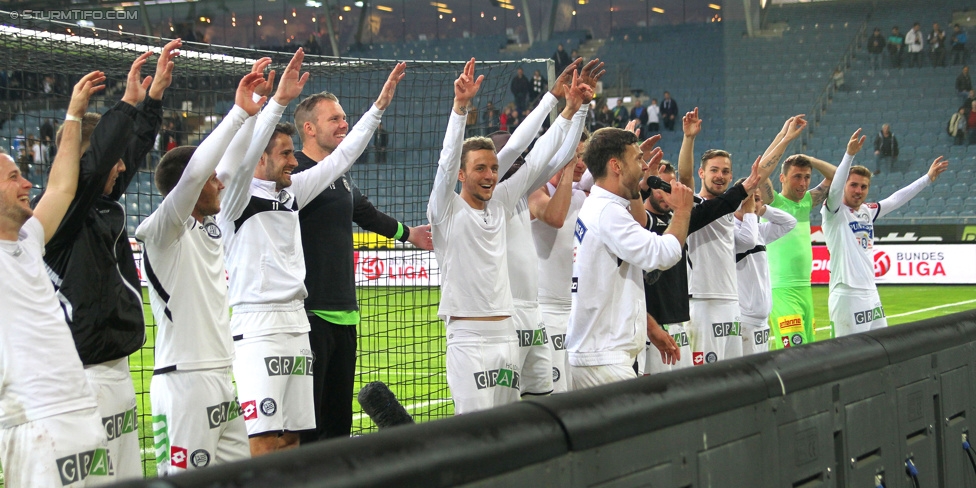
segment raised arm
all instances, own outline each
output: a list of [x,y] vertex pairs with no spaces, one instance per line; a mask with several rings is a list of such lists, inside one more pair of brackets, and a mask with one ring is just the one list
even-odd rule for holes
[[461,163],[461,151],[463,143],[467,103],[476,95],[485,77],[481,74],[475,80],[475,59],[471,58],[465,65],[464,69],[454,84],[455,96],[452,111],[450,116],[427,210],[428,220],[434,225],[438,224],[448,216],[448,205],[455,195],[455,188]]
[[932,164],[928,172],[912,183],[879,202],[878,207],[878,212],[875,219],[882,217],[902,206],[910,200],[930,184],[934,182],[948,167],[948,161],[939,156]]
[[[789,144],[794,140],[800,136],[807,124],[802,114],[790,118],[787,122],[786,132],[776,145],[763,156],[759,168],[760,182],[767,180],[778,165],[781,158]],[[779,135],[773,139],[779,138]]]
[[676,181],[672,185],[672,192],[667,196],[667,201],[673,212],[670,223],[664,234],[674,236],[679,242],[682,248],[684,247],[688,233],[691,211],[694,205],[693,194],[692,189]]
[[577,158],[573,158],[563,169],[554,192],[550,195],[547,188],[543,187],[530,194],[528,202],[531,217],[539,220],[554,228],[561,228],[565,221],[572,198],[573,177],[575,170]]
[[695,139],[701,130],[701,120],[698,115],[698,108],[696,107],[692,112],[688,112],[682,119],[682,127],[684,134],[681,146],[679,153],[677,173],[678,179],[682,184],[690,188],[694,189],[694,143]]
[[848,143],[846,152],[841,163],[837,168],[835,174],[835,178],[831,181],[830,188],[825,203],[827,210],[832,213],[836,213],[843,203],[844,188],[851,168],[854,157],[861,149],[867,137],[861,135],[860,127],[851,137]]
[[166,246],[178,239],[182,232],[187,218],[192,214],[204,186],[214,173],[217,166],[237,132],[248,118],[254,115],[260,110],[261,104],[252,99],[254,88],[265,80],[259,73],[250,73],[240,81],[235,98],[235,104],[219,124],[195,150],[177,184],[166,196],[157,210],[160,214],[154,221],[156,226],[150,230],[153,240],[161,246]]
[[54,235],[71,205],[78,187],[81,152],[81,119],[86,112],[91,95],[104,89],[105,74],[99,70],[86,75],[75,85],[69,105],[58,151],[51,168],[46,191],[35,207],[34,214],[44,229],[44,242],[47,243]]
[[819,207],[825,200],[831,184],[836,172],[837,167],[832,164],[814,157],[806,156],[811,162],[812,167],[822,174],[825,179],[813,189],[809,190],[812,200],[812,207]]
[[758,244],[759,228],[758,216],[756,212],[755,200],[753,196],[749,196],[743,201],[739,210],[735,212],[736,219],[734,237],[734,249],[736,253],[742,253],[754,248]]

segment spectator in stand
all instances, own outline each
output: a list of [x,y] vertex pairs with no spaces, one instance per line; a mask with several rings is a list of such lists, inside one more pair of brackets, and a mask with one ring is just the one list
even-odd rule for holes
[[967,124],[966,107],[960,107],[950,120],[949,127],[948,126],[949,134],[954,138],[954,145],[962,145],[966,134]]
[[945,32],[940,27],[938,23],[934,23],[932,32],[928,35],[928,42],[930,46],[932,55],[932,61],[933,67],[946,66]]
[[674,131],[676,116],[678,113],[678,107],[675,101],[671,97],[669,92],[665,91],[660,110],[665,128],[670,131]]
[[575,52],[572,58],[566,53],[562,44],[558,44],[557,48],[552,57],[555,63],[555,73],[562,73],[565,69],[572,61],[572,59],[576,59]]
[[20,149],[26,144],[26,139],[22,128],[18,128],[17,133],[14,137],[12,145],[13,152],[16,154],[19,153]]
[[909,58],[908,67],[913,67],[922,68],[922,55],[924,48],[924,39],[920,29],[920,24],[915,22],[912,28],[905,36],[904,40]]
[[967,53],[966,49],[967,37],[966,33],[959,24],[955,24],[953,28],[953,33],[951,37],[951,48],[953,56],[953,65],[965,64],[967,60]]
[[846,91],[843,87],[845,83],[844,78],[844,74],[840,67],[836,67],[832,75],[832,80],[835,90],[840,91]]
[[972,103],[976,100],[976,90],[970,90],[967,95],[962,107],[967,110],[967,115],[968,117],[968,112]]
[[[539,70],[535,70],[531,81],[532,85],[531,97],[531,101],[530,105],[535,105],[544,93],[548,92],[548,84],[546,78],[541,76],[541,72]],[[556,72],[561,73],[561,70]]]
[[629,113],[627,109],[623,104],[622,98],[617,98],[615,107],[612,109],[613,117],[613,127],[618,128],[624,128],[629,121]]
[[642,104],[641,98],[636,98],[634,107],[631,109],[630,120],[637,120],[638,122],[637,129],[639,130],[638,135],[641,140],[646,139],[646,126],[649,120],[647,109]]
[[478,111],[476,106],[469,100],[466,110],[467,112],[465,122],[465,131],[466,137],[474,136],[477,135]]
[[17,160],[16,162],[21,174],[26,178],[29,178],[31,174],[31,167],[32,159],[25,146],[19,148]]
[[887,40],[887,44],[891,66],[893,68],[901,68],[903,46],[904,42],[904,38],[901,34],[897,26],[893,27]]
[[485,111],[483,115],[483,122],[485,129],[485,135],[493,133],[499,130],[499,111],[494,107],[493,103],[489,101],[486,105]]
[[967,145],[970,145],[976,143],[976,100],[970,101],[970,109],[967,115]]
[[613,127],[613,122],[614,116],[606,103],[602,103],[597,114],[596,119],[596,125],[594,131],[597,129],[607,127]]
[[899,152],[897,139],[892,133],[890,129],[890,124],[884,123],[874,142],[875,154],[877,157],[877,168],[874,174],[876,175],[881,174],[881,167],[884,163],[888,166],[888,170],[892,171],[897,160]]
[[387,161],[387,153],[389,138],[389,133],[384,127],[382,121],[378,125],[374,134],[375,162],[379,164],[385,164]]
[[651,98],[651,104],[647,108],[647,127],[648,135],[659,132],[660,128],[659,122],[660,118],[660,108],[657,103],[657,99]]
[[39,135],[41,140],[47,139],[54,140],[55,134],[55,130],[52,119],[47,119],[41,126]]
[[968,66],[963,66],[961,73],[956,79],[955,86],[956,91],[963,97],[968,97],[970,93],[973,89]]
[[521,67],[517,69],[517,75],[511,80],[510,89],[514,96],[516,108],[519,113],[524,112],[528,107],[529,98],[532,92],[532,86],[530,80],[524,75],[524,71]]
[[867,50],[870,55],[871,61],[871,66],[873,70],[880,70],[882,66],[882,55],[886,42],[885,38],[880,34],[880,29],[876,27],[867,42]]

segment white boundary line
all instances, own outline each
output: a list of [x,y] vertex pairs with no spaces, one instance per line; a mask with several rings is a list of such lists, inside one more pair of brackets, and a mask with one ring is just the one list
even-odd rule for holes
[[893,318],[905,316],[946,308],[972,303],[976,303],[976,299],[973,299],[947,304],[926,308],[904,313],[886,316],[886,318]]

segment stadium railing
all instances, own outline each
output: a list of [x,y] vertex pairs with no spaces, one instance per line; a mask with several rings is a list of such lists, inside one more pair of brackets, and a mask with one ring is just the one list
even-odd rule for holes
[[[852,487],[973,486],[976,481],[976,464],[969,461],[975,452],[968,442],[976,400],[972,387],[976,373],[976,310],[852,336],[561,395],[526,401],[484,412],[382,431],[356,438],[326,442],[245,462],[209,468],[184,475],[124,484],[133,487],[275,486],[279,488],[303,486],[632,486],[681,487],[848,486]],[[871,310],[858,315],[867,321]]]

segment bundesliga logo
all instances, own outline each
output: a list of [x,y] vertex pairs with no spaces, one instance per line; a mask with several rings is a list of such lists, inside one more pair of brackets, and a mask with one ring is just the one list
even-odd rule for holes
[[518,390],[520,389],[520,376],[519,372],[512,369],[496,369],[474,373],[475,382],[478,389],[491,388],[497,386],[509,387]]
[[264,358],[267,370],[269,376],[296,375],[306,375],[310,376],[313,374],[311,366],[313,359],[309,356],[274,356]]

